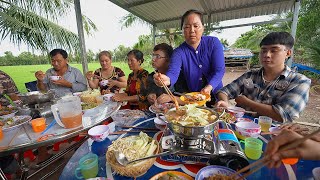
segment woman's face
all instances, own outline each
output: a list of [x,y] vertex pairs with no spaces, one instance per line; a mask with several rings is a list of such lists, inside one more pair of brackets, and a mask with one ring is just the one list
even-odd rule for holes
[[169,63],[168,58],[165,53],[161,50],[156,50],[158,51],[154,51],[152,55],[152,64],[153,68],[158,69],[158,70],[161,69],[165,69],[167,68]]
[[187,43],[187,44],[191,45],[199,43],[201,39],[201,37],[204,31],[204,27],[203,26],[199,15],[194,13],[191,13],[185,18],[183,26],[183,34]]
[[141,61],[137,59],[136,58],[133,54],[129,54],[128,57],[128,65],[131,71],[132,70],[139,70],[140,68]]
[[111,62],[112,62],[110,58],[108,56],[104,55],[102,55],[99,60],[100,62],[100,66],[101,64],[102,69],[107,69],[111,67]]

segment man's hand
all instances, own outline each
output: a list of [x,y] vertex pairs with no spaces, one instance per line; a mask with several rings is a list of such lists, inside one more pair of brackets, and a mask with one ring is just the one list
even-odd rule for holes
[[293,131],[298,133],[302,135],[307,135],[309,130],[308,128],[304,128],[299,125],[300,124],[295,123],[292,123],[288,124],[284,124],[280,126],[280,127],[281,130],[285,129]]
[[44,72],[40,70],[41,71],[37,71],[35,74],[35,78],[36,77],[38,81],[43,81],[45,77],[45,73]]
[[212,86],[208,84],[208,85],[205,86],[201,91],[202,94],[209,94],[210,95],[213,88]]
[[219,101],[215,104],[215,107],[221,107],[228,108],[229,104],[228,102],[221,100]]
[[167,76],[163,74],[159,73],[155,73],[153,77],[154,79],[155,84],[160,87],[161,87],[163,86],[161,82],[160,83],[160,78],[161,78],[165,85],[168,86],[170,85],[170,78]]
[[235,100],[237,104],[237,106],[244,107],[248,107],[248,102],[252,101],[251,100],[245,96],[243,95],[241,95],[237,97],[236,96]]
[[61,79],[57,80],[51,80],[52,83],[58,85],[70,88],[72,87],[72,83],[71,83],[63,78],[62,76]]

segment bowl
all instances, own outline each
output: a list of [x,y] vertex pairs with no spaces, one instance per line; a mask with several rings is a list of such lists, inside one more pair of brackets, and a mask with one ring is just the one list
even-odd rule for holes
[[317,167],[313,169],[312,172],[314,179],[315,180],[320,180],[320,167]]
[[145,113],[139,110],[121,109],[123,110],[120,110],[115,114],[111,116],[111,117],[115,123],[116,126],[129,126],[133,125],[133,123],[137,120],[141,118],[145,118],[146,117]]
[[165,117],[164,116],[160,116],[160,118],[162,118],[160,119],[157,117],[154,118],[155,127],[158,128],[159,130],[164,130],[167,124],[165,121],[161,120],[161,119],[165,119]]
[[[207,166],[199,170],[197,174],[196,175],[195,180],[203,180],[211,176],[220,175],[226,176],[228,177],[237,172],[229,168],[222,166],[210,165],[212,166]],[[241,176],[242,175],[238,175],[237,174],[236,179],[241,179],[239,178],[246,179]]]
[[[261,129],[260,125],[257,124],[253,122],[249,122],[241,121],[243,122],[238,122],[235,124],[235,128],[239,135],[240,134],[241,136],[248,137],[259,137],[257,136],[261,133]],[[241,139],[243,139],[242,137]]]
[[76,96],[80,97],[82,93],[83,92],[76,92],[72,94],[74,95],[72,96]]
[[99,84],[102,86],[107,86],[108,82],[108,80],[102,80],[102,82],[101,80]]
[[[177,177],[176,179],[190,180],[193,180],[193,178],[187,174],[182,172],[176,171],[166,171],[159,173],[153,176],[150,180],[168,179],[172,179],[170,178],[173,174],[175,176],[173,177]],[[173,179],[174,179],[176,178],[172,178]]]
[[242,118],[245,113],[245,109],[242,109],[244,108],[233,106],[235,107],[230,107],[228,108],[228,112],[229,112],[235,116],[237,118]]
[[[180,96],[180,99],[185,102],[191,104],[195,103],[199,105],[197,106],[201,106],[205,105],[206,102],[210,100],[210,96],[209,94],[201,94],[204,95],[206,96],[205,100],[199,101],[192,101],[188,100],[185,96]],[[198,94],[200,94],[202,93],[198,92],[193,92],[185,94],[187,96],[194,96]]]
[[104,94],[103,96],[103,100],[106,101],[111,101],[113,96],[116,94],[112,93],[107,93],[109,94]]
[[108,126],[106,125],[99,125],[97,126],[96,126],[92,128],[88,131],[88,133],[91,139],[94,141],[100,142],[106,139],[110,132],[110,130]]
[[56,81],[62,78],[60,77],[62,76],[50,76],[50,79]]

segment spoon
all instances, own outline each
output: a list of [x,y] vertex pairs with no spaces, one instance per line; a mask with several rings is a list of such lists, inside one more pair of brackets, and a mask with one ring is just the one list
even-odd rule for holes
[[124,166],[125,166],[132,163],[139,161],[148,159],[156,157],[164,156],[167,155],[174,154],[177,152],[175,151],[170,151],[164,152],[150,156],[145,157],[131,161],[128,160],[123,153],[118,151],[114,151],[114,153],[118,163]]

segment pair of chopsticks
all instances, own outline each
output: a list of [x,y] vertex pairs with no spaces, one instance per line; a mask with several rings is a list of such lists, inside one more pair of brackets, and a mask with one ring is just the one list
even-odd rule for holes
[[[142,131],[138,130],[133,130],[129,131],[118,131],[110,133],[108,134],[112,135],[116,135],[128,133],[139,133]],[[154,133],[160,130],[154,131],[156,130],[146,130],[141,132],[148,133],[153,132]]]
[[174,96],[170,90],[164,83],[160,75],[162,74],[159,72],[157,72],[159,77],[159,80],[161,84],[172,100],[174,103],[177,111],[179,109],[179,105],[177,101]]
[[[250,169],[250,168],[254,168],[255,169],[251,170],[242,176],[240,179],[242,179],[252,174],[260,169],[269,163],[270,163],[270,159],[269,161],[270,155],[266,155],[268,156],[265,156],[261,159],[243,168],[235,173],[231,175],[231,178],[234,178],[241,173],[242,173]],[[302,138],[298,139],[298,140],[286,145],[281,146],[278,151],[279,152],[286,151],[286,150],[294,148],[298,146],[306,140],[319,133],[320,131],[320,129],[319,129],[307,135]]]
[[121,128],[130,128],[135,129],[146,130],[155,131],[159,131],[159,129],[153,128],[146,128],[142,127],[128,126],[121,126]]

